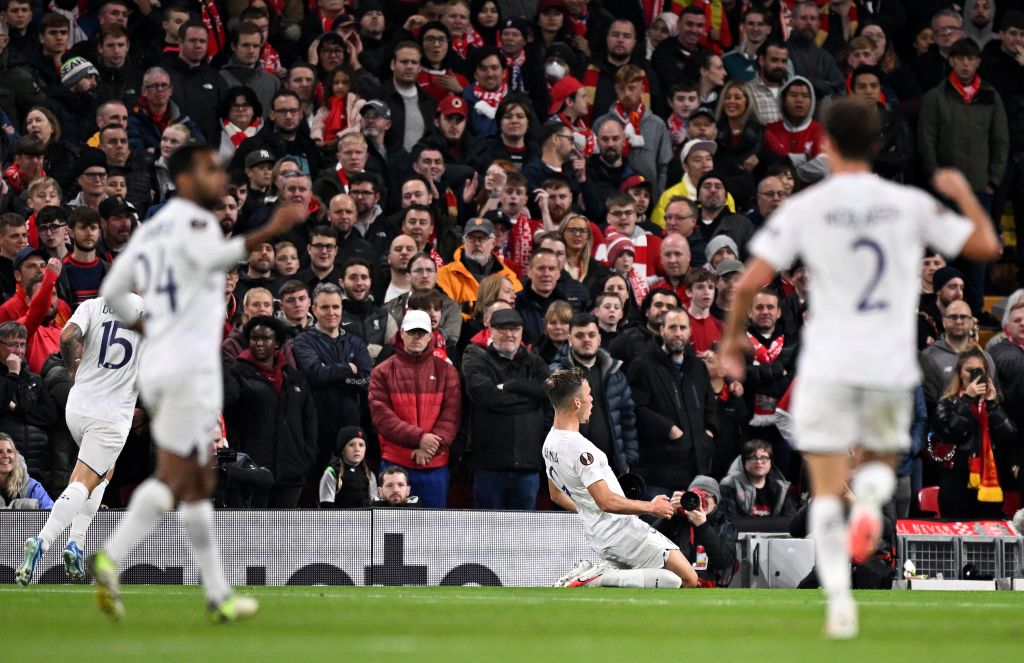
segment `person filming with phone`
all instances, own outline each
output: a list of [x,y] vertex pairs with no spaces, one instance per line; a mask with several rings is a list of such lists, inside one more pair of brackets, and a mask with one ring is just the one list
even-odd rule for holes
[[698,475],[691,482],[687,490],[673,492],[670,502],[676,510],[671,519],[662,519],[654,523],[655,528],[676,544],[697,573],[700,584],[705,587],[725,586],[730,582],[736,557],[737,530],[730,501],[722,503],[720,488],[718,482],[709,476]]
[[952,467],[944,466],[939,477],[939,507],[943,518],[1000,518],[1003,500],[1000,478],[1006,483],[1010,480],[1009,468],[1018,464],[1019,449],[1012,444],[1016,434],[1016,427],[1006,414],[990,374],[985,355],[979,348],[974,347],[959,354],[952,379],[937,405],[933,419],[933,431],[939,440],[953,446]]

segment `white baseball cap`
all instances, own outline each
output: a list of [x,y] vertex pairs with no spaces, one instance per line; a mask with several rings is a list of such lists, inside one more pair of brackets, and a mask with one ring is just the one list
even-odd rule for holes
[[420,310],[409,310],[403,318],[401,329],[407,332],[415,330],[421,330],[430,332],[432,328],[431,321],[428,313]]

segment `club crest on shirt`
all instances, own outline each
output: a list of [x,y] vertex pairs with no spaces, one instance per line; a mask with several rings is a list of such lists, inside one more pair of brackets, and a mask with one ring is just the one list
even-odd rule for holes
[[581,454],[579,459],[582,465],[587,466],[591,465],[594,462],[594,458],[592,454],[588,452],[585,452]]
[[191,227],[196,230],[204,230],[207,224],[207,221],[198,219],[191,220]]

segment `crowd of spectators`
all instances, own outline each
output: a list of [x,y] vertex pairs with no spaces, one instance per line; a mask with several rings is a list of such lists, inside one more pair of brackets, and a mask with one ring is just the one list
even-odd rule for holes
[[[786,423],[811,275],[798,263],[758,293],[748,318],[752,353],[744,382],[728,381],[714,354],[752,236],[789,196],[827,175],[819,114],[838,98],[852,95],[876,102],[885,119],[875,171],[883,178],[924,186],[939,166],[962,169],[998,224],[1006,208],[1019,231],[1024,225],[1024,16],[1015,2],[895,0],[687,0],[665,3],[630,0],[170,0],[0,0],[0,362],[0,488],[6,501],[61,492],[75,455],[61,411],[72,377],[56,358],[60,330],[76,306],[92,297],[134,230],[175,194],[165,160],[181,144],[215,146],[232,183],[215,211],[225,235],[260,227],[280,202],[308,208],[308,221],[251,253],[226,279],[223,357],[226,368],[222,446],[245,454],[273,477],[253,505],[355,507],[373,504],[528,509],[547,506],[540,449],[551,419],[542,383],[554,368],[583,367],[596,399],[586,432],[618,472],[640,477],[648,495],[701,486],[710,499],[705,514],[664,527],[715,562],[721,546],[696,543],[710,525],[730,537],[731,518],[791,517],[807,489]],[[943,516],[991,515],[1019,487],[1024,409],[1024,303],[1016,292],[997,321],[982,306],[988,277],[984,264],[946,261],[928,250],[922,265],[919,342],[924,376],[910,453],[901,465],[901,517],[912,511],[916,487],[940,484]],[[146,415],[140,406],[108,500],[120,505],[151,463]],[[1000,329],[984,353],[978,346],[980,326]],[[1024,242],[1006,260],[1021,265]]]

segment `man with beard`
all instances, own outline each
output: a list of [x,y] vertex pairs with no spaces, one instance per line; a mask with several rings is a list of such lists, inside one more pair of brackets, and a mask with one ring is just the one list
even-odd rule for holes
[[270,107],[269,121],[253,136],[244,140],[231,160],[230,169],[234,171],[242,169],[250,153],[258,150],[267,150],[276,160],[288,156],[297,158],[306,173],[319,173],[323,167],[319,149],[309,135],[308,129],[303,120],[300,100],[297,94],[289,90],[282,89],[275,94]]
[[[383,185],[379,174],[366,172],[354,175],[350,182],[350,197],[354,201],[355,215],[351,225],[356,231],[356,235],[351,235],[341,221],[331,223],[339,233],[339,257],[345,249],[347,237],[358,237],[369,244],[373,253],[371,263],[375,263],[379,257],[387,250],[388,236],[382,206]],[[346,217],[349,205],[345,204]],[[357,253],[353,249],[353,256]],[[348,223],[347,217],[344,223]]]
[[709,472],[714,450],[714,419],[717,398],[712,389],[706,365],[689,349],[690,333],[689,316],[683,308],[671,308],[664,313],[659,329],[659,342],[635,359],[628,367],[628,382],[636,405],[638,437],[645,441],[633,470],[646,480],[648,495],[671,493],[680,486],[688,486],[695,476]]
[[387,256],[387,261],[385,269],[376,269],[378,277],[374,279],[373,294],[375,300],[383,303],[389,301],[391,297],[397,297],[410,290],[410,275],[408,269],[409,261],[417,252],[416,241],[407,234],[400,234],[393,238]]
[[798,181],[803,184],[810,184],[821,180],[828,172],[822,145],[824,134],[823,127],[814,117],[816,106],[815,90],[809,80],[796,75],[783,86],[780,99],[781,118],[765,127],[763,138],[763,149],[766,157],[790,162],[795,169]]
[[338,251],[337,233],[332,226],[316,225],[310,232],[310,238],[307,248],[309,259],[309,267],[298,272],[294,277],[307,285],[308,290],[312,291],[322,283],[328,283],[339,284],[342,276],[341,270],[336,266],[336,258]]
[[701,43],[705,36],[707,24],[707,17],[703,8],[690,5],[681,12],[678,23],[678,35],[676,39],[667,38],[656,47],[651,57],[651,65],[657,76],[661,90],[670,90],[673,84],[686,77],[695,78],[698,73],[696,66],[702,52],[707,50]]
[[624,122],[614,115],[605,115],[597,120],[594,125],[598,150],[587,161],[587,178],[594,190],[596,196],[602,203],[599,209],[586,211],[594,218],[604,218],[606,211],[603,202],[620,190],[621,183],[634,175],[634,169],[623,159],[624,133]]
[[358,257],[374,264],[380,254],[370,242],[363,238],[356,226],[359,215],[360,206],[376,206],[375,200],[376,196],[374,182],[375,176],[371,176],[350,184],[350,194],[338,194],[331,198],[328,207],[327,221],[337,234],[337,253],[335,257],[335,264],[341,266],[354,257]]
[[396,45],[391,62],[392,79],[381,86],[372,85],[372,76],[363,69],[357,70],[353,83],[369,84],[372,91],[368,97],[385,101],[390,109],[391,126],[386,135],[386,144],[390,147],[400,147],[408,152],[422,139],[432,125],[434,120],[436,104],[433,98],[416,84],[421,68],[421,50],[419,45],[411,41],[403,41]]
[[247,292],[251,289],[258,287],[264,288],[272,293],[277,292],[279,282],[272,272],[275,261],[275,251],[273,246],[269,241],[253,248],[249,253],[244,270],[239,269],[239,278],[233,294],[239,302],[243,302]]
[[97,246],[100,235],[101,218],[99,213],[88,207],[75,207],[69,216],[69,228],[71,235],[73,250],[64,259],[64,275],[70,289],[71,304],[74,309],[81,303],[97,296],[101,282],[109,269],[109,265],[97,256]]
[[919,347],[922,349],[931,343],[938,340],[945,333],[944,324],[948,307],[953,301],[964,300],[965,280],[963,273],[954,267],[946,266],[935,271],[932,278],[934,294],[921,293],[918,310],[919,320]]
[[781,120],[781,113],[779,99],[783,83],[788,79],[789,49],[785,42],[775,39],[767,39],[757,51],[757,75],[746,86],[751,96],[757,121],[763,126]]
[[699,181],[698,190],[698,200],[700,211],[697,227],[706,243],[716,236],[724,234],[732,239],[740,250],[741,256],[745,255],[745,248],[754,231],[751,221],[741,214],[729,212],[726,203],[728,194],[723,177],[714,170],[703,175]]
[[[718,145],[713,140],[701,139],[694,139],[687,142],[682,148],[681,157],[683,176],[682,180],[662,193],[654,210],[651,215],[651,221],[656,225],[667,228],[665,217],[666,208],[673,199],[683,197],[693,201],[697,201],[700,178],[714,169],[714,155]],[[726,207],[731,211],[735,209],[735,204],[731,196],[727,193]],[[694,251],[699,253],[697,247],[691,247]]]
[[652,348],[656,348],[660,343],[659,335],[666,311],[680,306],[680,300],[673,291],[666,289],[651,289],[642,302],[641,311],[644,324],[628,327],[620,332],[609,348],[610,354],[616,359],[620,360],[626,365]]
[[[958,355],[976,344],[975,336],[976,323],[970,307],[962,300],[954,300],[947,305],[943,319],[945,331],[943,337],[921,352],[922,384],[927,405],[930,413],[934,412],[935,406],[950,383],[953,377]],[[989,375],[995,375],[995,364],[991,357],[985,352]]]
[[468,165],[468,147],[466,139],[467,134],[468,106],[462,98],[449,94],[439,102],[432,132],[423,140],[441,151],[446,163]]
[[662,288],[674,291],[683,306],[689,308],[691,300],[685,281],[691,265],[691,254],[689,242],[685,237],[678,233],[670,233],[660,240],[660,264],[665,277],[651,284],[651,288]]
[[[222,198],[220,202],[212,210],[217,219],[222,231],[227,238],[233,236],[235,226],[237,223],[239,207],[235,196],[228,194]],[[101,206],[101,216],[102,214],[102,204]]]
[[99,214],[101,221],[101,235],[96,251],[106,262],[113,262],[114,258],[121,253],[127,244],[136,221],[134,208],[121,196],[114,196],[106,199],[99,205]]
[[[522,173],[526,179],[529,190],[533,191],[542,186],[545,180],[554,175],[563,176],[568,183],[574,197],[580,193],[582,184],[586,182],[585,162],[575,151],[573,139],[573,131],[560,122],[548,122],[542,128],[540,140],[541,154],[523,167]],[[530,208],[534,212],[535,203],[531,201]],[[540,218],[541,214],[535,213],[534,218]],[[587,190],[593,192],[588,185]]]
[[71,58],[60,67],[61,86],[52,88],[49,93],[50,97],[48,104],[54,110],[61,127],[61,139],[68,145],[81,145],[97,130],[95,123],[97,71],[93,63],[81,58]]
[[817,96],[824,98],[833,93],[840,92],[844,86],[844,78],[836,63],[835,58],[827,51],[816,44],[816,39],[820,25],[820,16],[818,7],[814,2],[804,1],[798,3],[793,9],[792,17],[793,29],[787,43],[795,74],[806,78],[810,81]]
[[463,245],[456,251],[452,261],[444,265],[438,273],[438,284],[445,293],[462,307],[464,319],[468,319],[477,297],[477,291],[481,280],[494,273],[501,273],[509,279],[518,293],[523,287],[512,270],[494,253],[495,239],[495,231],[492,222],[482,218],[477,218],[466,224],[463,237]]
[[527,279],[522,290],[517,294],[515,308],[523,319],[523,341],[530,345],[536,345],[545,335],[544,317],[550,305],[556,301],[565,299],[558,287],[559,269],[557,255],[550,249],[540,248],[532,254],[527,272]]
[[[353,258],[346,263],[342,271],[342,286],[344,290],[342,324],[345,330],[361,338],[365,343],[371,359],[375,362],[384,345],[389,344],[391,339],[388,334],[389,330],[389,316],[387,311],[377,304],[372,292],[372,269],[370,264],[359,258]],[[411,254],[403,260],[407,264]]]
[[387,143],[387,136],[392,125],[391,120],[392,113],[388,103],[378,99],[370,99],[360,109],[362,135],[366,138],[368,151],[367,162],[367,170],[380,174],[389,186],[395,185],[399,180],[397,173],[398,169],[404,168],[404,153],[400,147],[392,146]]
[[[553,175],[544,180],[542,188],[546,195],[547,208],[552,224],[557,227],[568,214],[572,211],[574,198],[570,183],[563,175]],[[594,234],[592,247],[596,247],[603,243],[603,237],[597,225],[591,222],[591,231],[598,230]]]
[[667,108],[663,101],[658,100],[661,88],[659,80],[652,69],[646,65],[642,52],[637,51],[638,42],[636,28],[630,21],[618,18],[609,26],[603,55],[595,55],[583,75],[581,82],[587,98],[589,107],[583,111],[584,117],[590,117],[591,111],[596,118],[606,113],[616,101],[615,86],[615,77],[622,67],[630,64],[641,69],[644,74],[642,100],[645,105],[660,110]]

